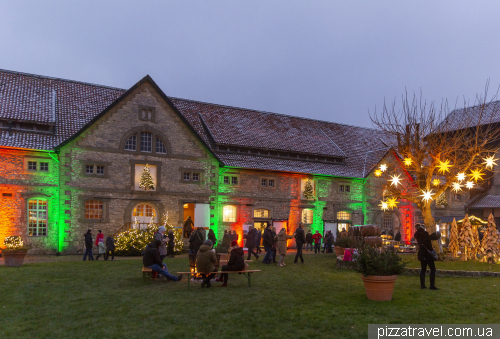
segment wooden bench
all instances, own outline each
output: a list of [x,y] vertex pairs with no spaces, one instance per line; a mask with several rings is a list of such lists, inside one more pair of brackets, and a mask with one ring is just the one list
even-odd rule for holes
[[261,272],[261,270],[245,270],[243,271],[223,271],[207,273],[203,272],[176,272],[179,274],[184,274],[188,275],[188,288],[189,290],[190,286],[191,275],[196,274],[219,274],[223,273],[232,274],[239,273],[245,275],[246,278],[247,276],[248,282],[248,286],[251,287],[251,274],[254,273]]
[[143,280],[146,280],[151,281],[151,279],[155,279],[153,277],[153,270],[151,268],[145,267],[143,265],[142,272],[143,276]]

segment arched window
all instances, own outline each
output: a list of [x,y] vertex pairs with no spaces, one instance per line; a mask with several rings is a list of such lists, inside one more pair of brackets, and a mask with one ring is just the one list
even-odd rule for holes
[[134,151],[136,151],[136,148],[137,136],[138,135],[134,134],[128,138],[125,144],[125,150]]
[[161,154],[167,154],[167,150],[165,145],[161,139],[157,136],[156,139],[156,153]]
[[269,218],[270,216],[270,211],[267,209],[255,209],[254,212],[254,218]]
[[148,132],[141,132],[141,139],[140,148],[141,152],[148,152],[148,153],[152,152],[152,133]]
[[384,212],[383,217],[382,224],[382,228],[392,230],[393,228],[393,213],[389,212]]
[[98,220],[103,219],[103,202],[99,200],[87,200],[85,203],[85,219],[93,219]]
[[344,211],[340,211],[338,212],[337,213],[337,219],[340,220],[351,220],[351,213]]
[[303,209],[302,212],[302,219],[301,217],[302,223],[311,224],[313,223],[313,210],[311,209]]
[[47,236],[47,201],[39,199],[30,199],[28,202],[28,236]]
[[231,205],[227,205],[223,207],[223,222],[236,222],[236,206]]

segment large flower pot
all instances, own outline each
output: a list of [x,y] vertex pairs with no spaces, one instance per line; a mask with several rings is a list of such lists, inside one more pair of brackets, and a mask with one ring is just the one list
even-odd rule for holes
[[28,250],[27,249],[11,250],[7,250],[3,249],[5,250],[2,250],[3,259],[4,257],[5,266],[12,267],[18,267],[23,265],[24,259],[26,255]]
[[394,285],[397,279],[397,275],[390,276],[360,276],[364,282],[365,289],[368,299],[378,301],[391,301],[394,287]]
[[345,248],[340,247],[336,246],[334,247],[336,256],[343,256],[344,254]]

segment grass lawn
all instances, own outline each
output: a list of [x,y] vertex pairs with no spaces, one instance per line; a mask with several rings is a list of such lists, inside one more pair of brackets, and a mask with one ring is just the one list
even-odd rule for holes
[[[436,269],[451,270],[476,271],[483,271],[500,272],[500,264],[495,264],[491,265],[486,263],[482,263],[477,261],[463,261],[455,260],[457,261],[440,262],[436,262]],[[416,255],[401,255],[407,263],[407,267],[412,268],[419,268],[421,267]]]
[[[141,260],[120,260],[113,262],[66,262],[31,264],[18,268],[0,267],[0,338],[218,338],[315,338],[319,337],[340,338],[366,338],[368,323],[499,323],[500,281],[494,278],[437,278],[438,291],[420,290],[417,276],[400,276],[397,281],[393,300],[389,302],[375,302],[367,300],[359,274],[352,271],[334,269],[334,255],[305,255],[306,265],[293,265],[291,256],[287,257],[288,266],[284,267],[268,266],[255,261],[249,268],[264,270],[252,277],[252,287],[248,289],[246,277],[231,275],[228,288],[219,288],[216,282],[211,289],[202,289],[194,283],[189,291],[185,280],[179,283],[154,282],[150,285],[142,283]],[[177,258],[166,261],[171,272],[188,269],[188,259]]]

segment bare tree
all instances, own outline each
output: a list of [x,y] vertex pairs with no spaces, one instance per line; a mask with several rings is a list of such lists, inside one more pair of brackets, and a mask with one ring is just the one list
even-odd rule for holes
[[410,179],[404,179],[399,168],[378,169],[375,174],[386,180],[380,191],[383,209],[396,207],[394,201],[405,199],[416,204],[421,211],[428,230],[433,233],[436,229],[436,224],[431,212],[431,203],[448,189],[458,192],[473,188],[492,175],[493,166],[496,165],[494,156],[499,149],[500,125],[500,102],[496,101],[497,94],[488,100],[488,83],[483,96],[477,96],[475,104],[471,106],[464,101],[464,108],[450,111],[446,100],[438,107],[422,99],[422,94],[409,97],[407,92],[402,97],[402,105],[399,110],[395,99],[390,106],[384,104],[382,112],[369,115],[373,124],[387,134],[387,139],[391,141],[393,149],[400,160],[402,167],[409,175]]

